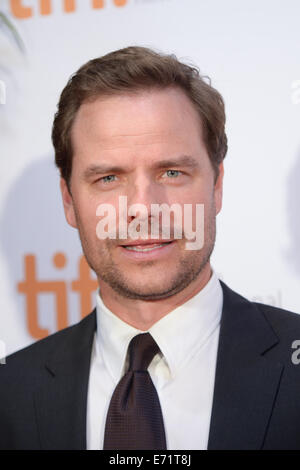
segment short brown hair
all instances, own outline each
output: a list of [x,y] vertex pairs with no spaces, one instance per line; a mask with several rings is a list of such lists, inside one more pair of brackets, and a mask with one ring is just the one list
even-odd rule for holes
[[52,140],[55,151],[55,161],[61,175],[66,181],[69,188],[72,168],[72,155],[71,128],[76,114],[80,106],[85,102],[95,99],[100,96],[141,91],[150,88],[161,88],[176,86],[183,90],[194,104],[199,114],[203,128],[203,135],[208,154],[217,178],[218,172],[218,166],[225,157],[227,150],[227,139],[225,131],[225,115],[224,102],[219,92],[212,87],[209,78],[207,83],[197,68],[180,62],[175,55],[166,55],[144,47],[132,46],[112,52],[104,56],[89,61],[81,67],[69,80],[61,94],[54,120],[52,132]]

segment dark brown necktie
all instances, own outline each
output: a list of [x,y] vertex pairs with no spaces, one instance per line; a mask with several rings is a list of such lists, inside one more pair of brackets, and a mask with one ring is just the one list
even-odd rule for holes
[[136,336],[132,339],[128,347],[129,355],[129,368],[127,373],[122,377],[113,394],[110,403],[107,415],[104,439],[104,450],[108,449],[113,450],[143,450],[147,449],[154,450],[158,449],[161,450],[166,449],[166,442],[163,419],[158,395],[154,385],[147,369],[154,356],[160,351],[158,346],[152,337],[149,333],[144,333]]

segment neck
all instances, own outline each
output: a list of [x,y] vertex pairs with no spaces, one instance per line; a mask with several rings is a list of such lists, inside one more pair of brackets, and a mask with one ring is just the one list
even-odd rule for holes
[[142,331],[146,331],[155,323],[177,307],[183,304],[203,289],[210,279],[212,274],[210,263],[208,262],[196,279],[181,291],[167,298],[155,300],[140,300],[127,298],[120,295],[104,282],[98,279],[102,300],[106,307],[123,321],[136,328]]

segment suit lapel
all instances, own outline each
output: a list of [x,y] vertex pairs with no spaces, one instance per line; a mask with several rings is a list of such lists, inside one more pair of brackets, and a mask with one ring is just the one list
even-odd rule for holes
[[208,449],[258,449],[262,447],[268,423],[283,369],[283,364],[269,361],[267,351],[278,343],[278,338],[262,313],[257,306],[234,292],[221,282],[224,296],[216,370],[215,383]]
[[80,322],[64,332],[62,336],[58,337],[60,341],[53,341],[53,352],[49,358],[42,373],[42,382],[35,395],[35,404],[41,448],[46,450],[57,449],[86,449],[86,424],[87,398],[90,362],[93,340],[96,327],[96,316],[95,310]]
[[[268,360],[268,351],[278,343],[278,338],[258,307],[234,292],[221,282],[224,297],[217,360],[214,393],[208,445],[208,449],[258,449],[262,447],[264,439],[283,369],[282,364]],[[41,449],[86,449],[86,423],[88,384],[92,346],[96,327],[96,309],[80,322],[53,339],[53,348],[42,374],[34,399]]]

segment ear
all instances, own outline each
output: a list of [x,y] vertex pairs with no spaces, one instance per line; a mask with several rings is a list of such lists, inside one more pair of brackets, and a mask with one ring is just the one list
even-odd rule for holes
[[72,195],[70,194],[69,189],[66,182],[64,178],[60,178],[60,186],[62,197],[65,215],[67,221],[69,225],[75,228],[77,228],[77,226],[74,208]]
[[219,174],[217,179],[215,183],[214,193],[215,201],[216,213],[217,215],[220,211],[222,207],[223,186],[224,169],[223,162],[219,164]]

